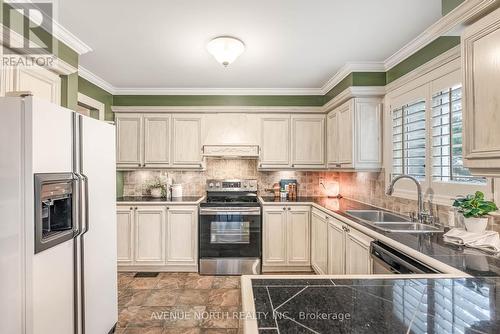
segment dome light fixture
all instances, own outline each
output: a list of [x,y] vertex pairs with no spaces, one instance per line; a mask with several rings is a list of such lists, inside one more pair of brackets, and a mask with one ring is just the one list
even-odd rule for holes
[[226,67],[233,62],[244,52],[245,48],[244,43],[240,40],[234,37],[226,36],[220,36],[211,40],[207,45],[207,51],[220,63],[225,67]]

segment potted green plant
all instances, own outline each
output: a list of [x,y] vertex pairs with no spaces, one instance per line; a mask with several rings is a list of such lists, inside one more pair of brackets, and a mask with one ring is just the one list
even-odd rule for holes
[[165,183],[159,177],[155,177],[147,186],[148,191],[149,190],[152,197],[159,198],[167,195],[167,187]]
[[498,210],[497,206],[494,202],[485,200],[484,193],[478,191],[473,195],[469,195],[455,199],[453,204],[464,217],[465,226],[467,231],[481,233],[486,230],[488,219],[487,215],[491,212]]

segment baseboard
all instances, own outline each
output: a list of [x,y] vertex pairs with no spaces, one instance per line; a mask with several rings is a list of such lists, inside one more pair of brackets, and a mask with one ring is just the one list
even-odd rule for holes
[[311,267],[312,266],[262,266],[262,273],[277,272],[311,272],[313,271]]
[[169,265],[167,266],[157,266],[145,265],[141,266],[131,265],[127,265],[123,266],[118,266],[118,272],[198,272],[198,265],[192,266]]

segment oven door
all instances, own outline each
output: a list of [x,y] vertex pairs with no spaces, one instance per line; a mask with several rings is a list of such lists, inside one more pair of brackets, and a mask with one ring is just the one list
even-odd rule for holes
[[200,208],[200,232],[199,241],[201,258],[227,257],[261,257],[261,212],[259,207],[245,208],[230,207],[232,208]]

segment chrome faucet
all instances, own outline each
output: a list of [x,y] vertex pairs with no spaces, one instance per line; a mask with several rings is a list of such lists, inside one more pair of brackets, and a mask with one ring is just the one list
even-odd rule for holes
[[417,221],[420,223],[433,223],[433,218],[425,211],[424,207],[423,196],[421,186],[419,182],[415,177],[408,175],[401,175],[392,179],[392,180],[386,192],[387,195],[392,195],[394,191],[394,187],[395,183],[401,179],[405,178],[411,180],[415,183],[417,188],[418,204]]

